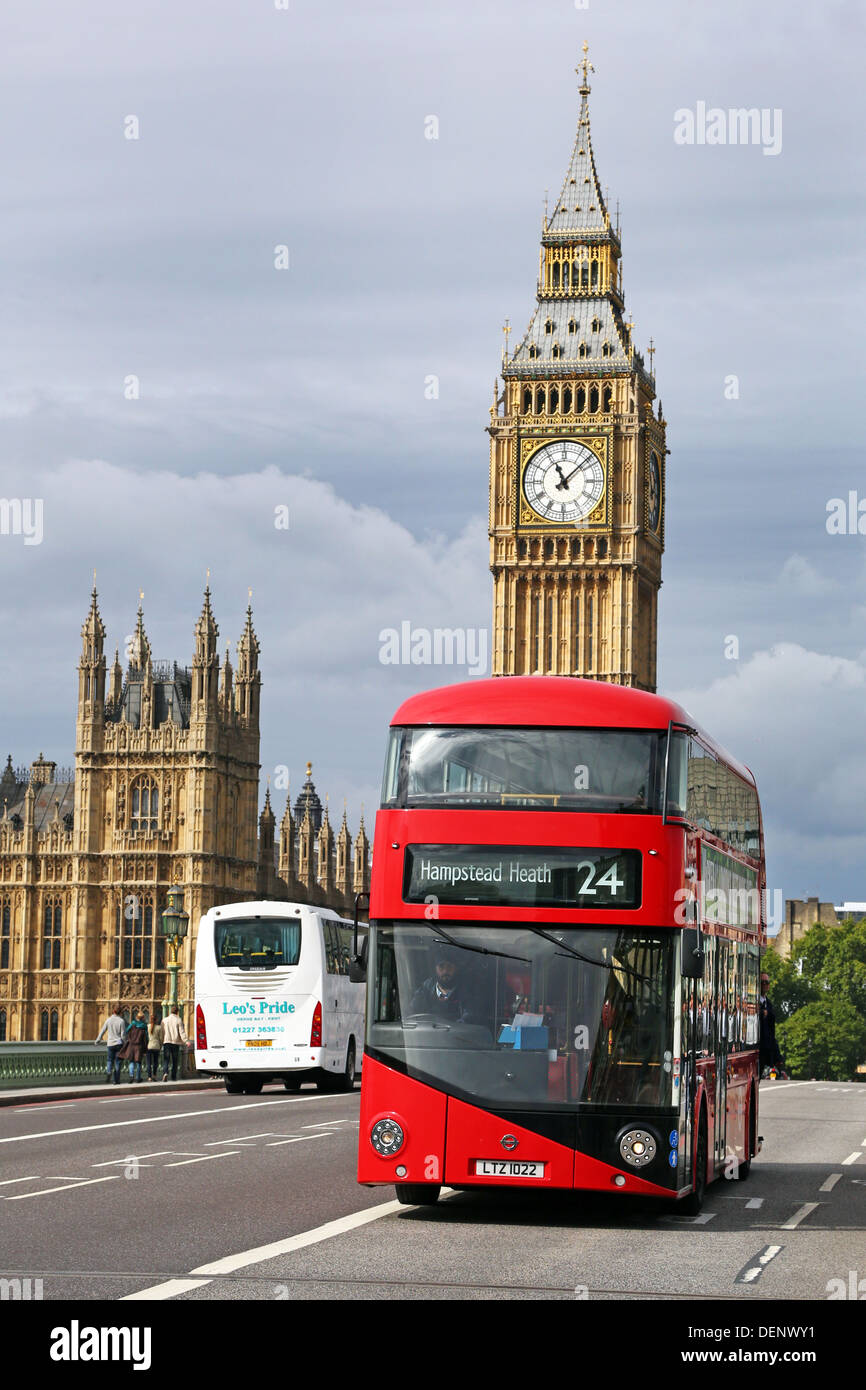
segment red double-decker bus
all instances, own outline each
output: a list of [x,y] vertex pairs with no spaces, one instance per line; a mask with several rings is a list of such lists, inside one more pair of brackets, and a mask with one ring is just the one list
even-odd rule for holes
[[373,853],[368,944],[354,967],[369,973],[358,1174],[361,1184],[393,1184],[402,1203],[433,1203],[443,1187],[515,1186],[631,1193],[678,1200],[697,1214],[707,1184],[722,1173],[743,1179],[757,1150],[759,957],[764,938],[763,837],[755,779],[667,699],[597,681],[540,676],[477,680],[420,694],[403,703],[392,723]]

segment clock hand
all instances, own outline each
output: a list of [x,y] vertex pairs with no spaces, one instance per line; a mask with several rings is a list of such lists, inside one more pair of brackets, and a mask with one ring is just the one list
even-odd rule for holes
[[567,486],[567,481],[564,476],[561,468],[559,464],[555,462],[554,466],[555,470],[559,475],[561,481],[555,486],[560,490]]
[[559,490],[566,488],[569,484],[574,476],[581,470],[583,466],[582,464],[578,464],[573,471],[569,474],[567,478],[564,478],[560,470],[560,477],[563,478],[562,482],[556,485]]

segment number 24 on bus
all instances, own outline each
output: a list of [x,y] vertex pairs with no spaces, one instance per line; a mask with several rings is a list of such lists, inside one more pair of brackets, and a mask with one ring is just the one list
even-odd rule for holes
[[[435,1203],[442,1187],[473,1188],[494,1184],[650,1195],[678,1202],[678,1209],[697,1214],[708,1182],[723,1174],[743,1180],[758,1149],[758,960],[765,940],[763,835],[755,779],[671,701],[640,691],[572,678],[508,677],[441,688],[406,700],[392,721],[374,847],[368,935],[352,965],[355,978],[368,977],[358,1176],[361,1184],[394,1184],[400,1202]],[[700,918],[711,895],[715,911]]]

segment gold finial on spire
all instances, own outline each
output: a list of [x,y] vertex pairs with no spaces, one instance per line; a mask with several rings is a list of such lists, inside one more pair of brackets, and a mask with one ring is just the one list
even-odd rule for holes
[[252,595],[253,591],[251,586],[249,586],[248,589],[248,599],[251,604]]
[[583,79],[580,89],[581,94],[589,94],[590,88],[588,82],[588,72],[594,72],[594,66],[588,59],[588,43],[585,39],[582,46],[584,56],[575,70],[580,77],[581,67],[583,71],[582,75]]
[[508,358],[508,341],[511,330],[510,320],[507,317],[502,328],[505,337],[505,341],[502,353],[502,360],[503,366],[507,364]]
[[311,777],[312,771],[312,764],[309,760],[306,765],[306,774],[308,779],[312,778]]
[[653,361],[656,349],[655,350],[653,340],[651,336],[647,352],[650,362],[650,373],[653,374]]

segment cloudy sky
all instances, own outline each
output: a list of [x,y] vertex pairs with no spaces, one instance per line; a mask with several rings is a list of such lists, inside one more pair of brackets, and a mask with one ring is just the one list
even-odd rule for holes
[[[432,5],[353,0],[155,0],[133,7],[106,0],[7,0],[0,24],[0,303],[0,497],[43,499],[42,543],[0,534],[0,728],[13,761],[74,758],[75,662],[94,567],[111,647],[131,632],[140,587],[154,657],[188,661],[207,568],[223,643],[237,641],[250,586],[264,669],[262,774],[287,764],[298,786],[307,757],[336,809],[376,805],[386,722],[406,693],[466,675],[465,669],[383,666],[378,633],[388,626],[488,628],[492,587],[487,567],[488,412],[506,315],[521,332],[533,309],[542,198],[558,191],[574,140],[580,43],[590,40],[593,142],[601,179],[621,206],[626,304],[642,347],[652,335],[670,448],[658,683],[755,770],[764,803],[770,882],[787,896],[866,900],[866,535],[827,532],[828,501],[866,498],[862,440],[863,10],[847,0],[799,11],[786,4],[544,0],[440,0]],[[678,112],[747,106],[766,110],[774,145],[677,143]],[[288,507],[289,529],[274,526],[278,507]]]

